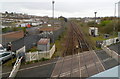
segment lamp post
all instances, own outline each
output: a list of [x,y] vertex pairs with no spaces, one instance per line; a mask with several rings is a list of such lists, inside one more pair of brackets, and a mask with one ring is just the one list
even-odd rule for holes
[[116,7],[117,3],[115,3],[115,8],[114,15],[116,18]]
[[52,1],[52,14],[54,20],[54,5],[55,1]]
[[55,40],[54,39],[54,5],[55,1],[52,1],[52,11],[53,23],[53,44]]
[[96,16],[97,12],[94,12],[95,16],[95,20],[94,27],[94,38],[95,36],[95,32],[96,20]]

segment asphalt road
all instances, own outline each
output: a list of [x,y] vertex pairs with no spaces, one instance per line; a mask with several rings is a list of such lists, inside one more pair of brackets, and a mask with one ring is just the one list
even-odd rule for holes
[[120,55],[120,42],[119,44],[111,45],[109,48],[114,51]]
[[25,77],[29,77],[27,78],[32,77],[50,77],[54,68],[54,67],[56,63],[54,63],[58,60],[57,59],[53,59],[51,60],[39,63],[30,64],[21,66],[21,67],[18,72],[16,78],[18,77],[22,77],[20,78]]
[[101,59],[100,60],[105,68],[106,70],[116,66],[118,65],[118,63],[115,59],[110,57],[105,51],[101,50],[97,51],[96,52],[97,56]]
[[[53,59],[41,62],[29,64],[23,65],[21,65],[19,70],[17,74],[15,79],[22,78],[38,78],[42,77],[40,78],[45,77],[50,77],[51,75],[57,60],[57,58],[55,59]],[[4,72],[2,72],[2,75],[3,79],[5,79],[9,76],[11,71],[11,67],[7,69],[6,68]]]
[[[108,69],[109,69],[118,65],[117,61],[112,58],[106,54],[107,53],[102,50],[98,50],[100,51],[88,51],[83,53],[75,54],[77,55],[72,55],[68,56],[54,59],[47,61],[35,63],[31,64],[23,65],[22,64],[17,74],[16,78],[35,78],[52,77],[69,77],[67,78],[72,77],[89,77],[96,74]],[[9,76],[9,73],[11,72],[7,72],[2,75],[5,77]]]

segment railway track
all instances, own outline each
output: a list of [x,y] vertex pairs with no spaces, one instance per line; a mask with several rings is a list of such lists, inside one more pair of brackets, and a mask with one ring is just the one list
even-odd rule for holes
[[[89,45],[84,37],[83,33],[81,32],[79,28],[75,23],[71,23],[71,25],[75,33],[78,38],[79,47],[81,51],[79,52],[88,51],[92,50],[93,51],[90,45]],[[91,61],[92,59],[95,66],[96,71],[92,71],[98,73],[100,72],[100,71],[98,67],[95,59],[91,53],[88,53],[91,58]],[[82,54],[83,56],[83,60],[86,62],[84,62],[86,70],[87,76],[87,77],[91,76],[89,73],[89,71],[87,67],[86,60],[84,54]]]
[[[71,70],[70,77],[72,77],[72,69],[73,71],[72,67],[73,63],[72,65],[73,56],[74,54],[78,54],[78,51],[77,50],[79,50],[79,52],[89,51],[90,49],[89,45],[88,44],[83,37],[83,35],[80,30],[77,26],[78,25],[73,24],[75,23],[70,22],[69,27],[68,36],[66,42],[66,50],[64,52],[64,56],[71,55],[72,55],[71,65],[71,69],[70,72]],[[82,59],[85,61],[84,64],[84,65],[86,69],[87,77],[89,77],[90,76],[88,72],[88,70],[86,64],[86,59]],[[64,64],[65,61],[63,59],[63,64]],[[79,49],[76,48],[77,45],[79,48]],[[63,67],[63,66],[62,64],[62,66],[61,71]],[[77,43],[74,42],[78,41],[77,42]],[[81,73],[80,70],[79,73]],[[85,57],[84,55],[83,58]],[[61,72],[60,73],[61,75]],[[60,78],[60,75],[59,76]]]
[[[72,59],[73,59],[73,54],[75,53],[73,47],[74,49],[74,34],[72,28],[70,28],[72,27],[68,28],[67,40],[65,45],[66,45],[64,50],[63,57],[70,55],[72,55]],[[62,68],[61,66],[60,72],[58,77],[62,76],[60,74],[62,73],[63,63],[64,65],[64,60],[63,58]],[[72,74],[72,66],[70,70],[71,72]],[[72,65],[72,61],[71,62],[71,67]],[[72,75],[71,73],[70,76]]]
[[[61,63],[62,63],[62,64],[59,69],[59,73],[58,75],[54,75],[55,73],[54,71],[53,76],[58,77],[65,77],[63,76],[72,77],[74,75],[76,75],[72,73],[74,72],[79,72],[78,75],[79,73],[79,77],[88,77],[92,76],[92,75],[100,72],[104,70],[104,68],[102,68],[101,67],[101,65],[96,56],[90,45],[88,44],[85,37],[84,36],[84,35],[79,27],[73,22],[69,22],[68,32],[65,44],[65,46],[63,54],[63,59]],[[68,62],[65,57],[67,56],[71,56],[71,57]],[[78,64],[74,64],[74,62],[75,62],[77,61]],[[75,58],[76,56],[76,60],[73,59],[75,59]],[[77,56],[74,55],[77,54]],[[58,64],[60,64],[59,61]],[[57,68],[56,66],[56,68],[55,71]],[[101,68],[101,69],[100,71],[100,67]],[[85,52],[87,53],[84,53]],[[75,68],[76,67],[78,68]]]

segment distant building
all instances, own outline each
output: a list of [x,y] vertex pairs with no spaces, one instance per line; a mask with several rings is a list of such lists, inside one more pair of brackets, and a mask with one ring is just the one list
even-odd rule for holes
[[[95,20],[94,18],[85,18],[84,22],[86,23],[90,22],[94,22]],[[96,22],[98,24],[100,24],[101,20],[102,19],[96,19]]]
[[30,28],[32,26],[29,24],[28,23],[26,27]]
[[[22,23],[21,25],[20,23],[20,27],[26,27],[27,24],[26,23]],[[18,24],[17,26],[19,26]]]
[[85,18],[85,21],[83,22],[87,23],[90,22],[94,22],[96,20],[89,18]]
[[48,51],[50,48],[50,39],[45,38],[42,38],[38,41],[37,45],[37,49],[41,51]]

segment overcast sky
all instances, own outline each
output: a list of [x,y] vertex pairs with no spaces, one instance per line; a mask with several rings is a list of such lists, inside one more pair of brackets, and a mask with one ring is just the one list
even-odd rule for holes
[[[97,14],[98,17],[110,16],[113,16],[114,15],[115,5],[116,2],[119,2],[119,0],[54,0],[55,2],[55,17],[63,16],[68,17],[94,17],[94,13],[95,11],[99,12]],[[0,0],[0,12],[6,12],[4,11],[13,12],[26,13],[31,15],[32,13],[32,15],[45,16],[50,16],[51,18],[52,14],[52,0]]]

